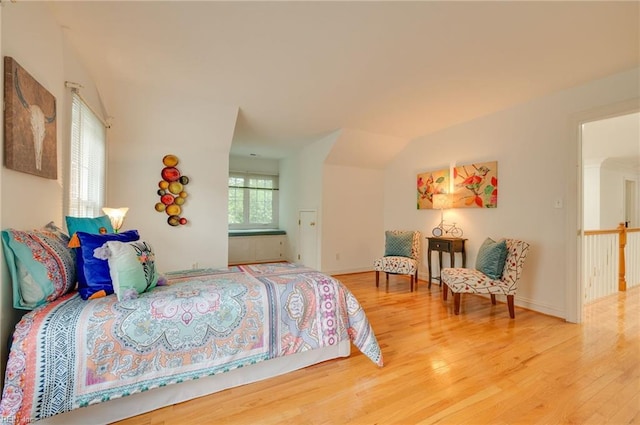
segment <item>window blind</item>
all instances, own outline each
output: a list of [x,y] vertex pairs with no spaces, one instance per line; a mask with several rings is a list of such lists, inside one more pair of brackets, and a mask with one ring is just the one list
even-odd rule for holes
[[79,217],[96,217],[101,215],[101,208],[104,204],[106,172],[106,130],[100,118],[95,115],[90,108],[77,93],[72,92],[71,156],[70,163],[69,208],[68,215]]

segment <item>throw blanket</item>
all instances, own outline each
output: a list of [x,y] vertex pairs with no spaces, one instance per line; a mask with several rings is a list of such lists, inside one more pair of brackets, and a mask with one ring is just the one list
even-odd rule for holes
[[26,314],[16,328],[7,368],[2,400],[0,404],[1,422],[23,424],[82,407],[158,387],[220,373],[273,358],[337,344],[347,338],[378,366],[383,364],[380,348],[362,308],[351,292],[338,281],[317,271],[289,263],[280,263],[171,273],[167,274],[169,285],[158,287],[134,299],[118,302],[114,295],[85,302],[75,293]]

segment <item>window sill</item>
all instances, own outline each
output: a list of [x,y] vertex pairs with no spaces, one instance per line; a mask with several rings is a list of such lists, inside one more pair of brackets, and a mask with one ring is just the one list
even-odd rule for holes
[[286,235],[286,231],[278,229],[246,229],[242,230],[229,230],[229,237],[248,236],[276,235]]

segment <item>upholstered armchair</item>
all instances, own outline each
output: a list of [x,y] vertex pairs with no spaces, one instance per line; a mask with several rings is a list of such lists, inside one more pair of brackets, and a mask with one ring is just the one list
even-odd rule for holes
[[409,275],[410,279],[411,291],[413,291],[414,283],[414,278],[417,290],[421,235],[419,231],[404,231],[392,230],[385,232],[385,253],[383,257],[379,258],[374,261],[374,269],[376,272],[376,287],[379,287],[379,272],[385,272],[386,276],[386,289],[388,292],[389,282],[389,274]]
[[514,296],[517,290],[517,285],[521,276],[523,265],[529,249],[529,243],[509,238],[497,243],[488,238],[479,250],[475,269],[459,268],[443,268],[441,273],[443,286],[443,300],[446,301],[449,289],[454,295],[454,312],[457,316],[460,311],[460,298],[462,293],[490,294],[492,304],[496,304],[496,294],[506,295],[510,318],[515,318]]

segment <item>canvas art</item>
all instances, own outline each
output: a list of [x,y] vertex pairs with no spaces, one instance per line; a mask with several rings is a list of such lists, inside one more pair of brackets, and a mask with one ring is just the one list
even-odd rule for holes
[[422,173],[417,175],[417,209],[433,209],[433,195],[439,193],[449,193],[450,176],[449,169],[443,169],[441,170],[433,171]]
[[57,179],[57,156],[56,99],[11,57],[5,57],[4,62],[5,77],[4,95],[5,103],[4,128],[4,150],[5,166],[11,169],[51,179]]
[[453,169],[453,208],[496,208],[498,203],[498,184],[497,161],[458,166]]

